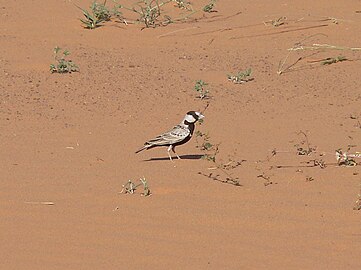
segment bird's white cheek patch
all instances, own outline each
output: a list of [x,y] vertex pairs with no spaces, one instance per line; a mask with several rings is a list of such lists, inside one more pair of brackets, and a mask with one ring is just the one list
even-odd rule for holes
[[192,123],[196,122],[196,119],[191,115],[186,115],[185,120],[190,123]]

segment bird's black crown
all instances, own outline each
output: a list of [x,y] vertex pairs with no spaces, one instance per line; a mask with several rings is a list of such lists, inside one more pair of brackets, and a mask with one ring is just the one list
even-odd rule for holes
[[187,112],[187,115],[191,115],[192,116],[197,120],[199,119],[199,115],[197,115],[195,111],[191,111]]

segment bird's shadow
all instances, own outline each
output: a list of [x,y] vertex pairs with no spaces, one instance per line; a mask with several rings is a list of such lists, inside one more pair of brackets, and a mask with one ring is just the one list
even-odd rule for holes
[[[181,155],[180,158],[186,160],[195,160],[200,159],[205,155],[197,154],[194,154],[190,155]],[[160,161],[169,160],[169,157],[160,157],[158,158],[152,158],[144,160],[142,160],[146,162],[153,161]],[[178,158],[177,157],[173,157],[172,156],[173,160],[178,160]]]

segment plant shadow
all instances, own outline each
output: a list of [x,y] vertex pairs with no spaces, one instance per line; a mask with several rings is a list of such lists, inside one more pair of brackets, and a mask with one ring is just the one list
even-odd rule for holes
[[[197,154],[193,154],[189,155],[181,155],[180,158],[186,160],[196,160],[200,159],[205,155]],[[146,162],[153,161],[160,161],[169,160],[169,157],[160,157],[158,158],[152,158],[144,160],[142,160]],[[173,157],[172,155],[173,160],[178,160],[177,157]]]

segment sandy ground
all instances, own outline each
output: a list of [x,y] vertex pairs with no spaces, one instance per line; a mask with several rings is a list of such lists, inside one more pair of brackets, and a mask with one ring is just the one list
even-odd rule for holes
[[[361,47],[361,1],[218,1],[216,11],[197,21],[141,30],[141,26],[110,22],[94,30],[83,29],[80,24],[81,11],[68,1],[3,1],[0,5],[1,28],[0,37],[0,127],[1,182],[0,193],[1,269],[361,269],[361,211],[352,210],[360,192],[360,167],[337,166],[334,151],[341,148],[350,152],[361,151],[361,113],[360,50],[328,50],[315,54],[309,50],[291,53],[287,61],[288,65],[304,56],[299,63],[282,75],[277,74],[279,62],[286,57],[288,49],[301,40],[303,45],[326,44],[348,47]],[[207,118],[197,129],[208,133],[213,144],[220,143],[217,164],[226,164],[228,160],[241,161],[241,165],[226,172],[239,179],[240,186],[222,183],[199,174],[220,174],[219,179],[225,181],[226,175],[220,170],[208,170],[215,165],[198,157],[202,154],[195,139],[176,150],[184,158],[171,163],[164,148],[134,154],[144,141],[177,124],[188,110],[202,110]],[[56,46],[69,49],[71,59],[79,65],[80,72],[69,74],[50,74],[48,65],[53,62],[52,50]],[[140,196],[141,189],[134,194],[118,194],[128,179],[136,180],[145,176],[153,194],[149,197]],[[254,80],[243,84],[234,84],[227,80],[227,75],[251,67]],[[193,86],[199,78],[207,82],[211,100],[199,100]],[[344,55],[351,61],[322,66],[316,60]],[[284,16],[287,23],[274,28],[263,23]],[[296,155],[299,147],[315,149],[310,155]],[[90,0],[73,1],[82,8],[89,6]],[[326,169],[313,165],[315,160],[326,163]],[[51,202],[55,205],[43,205],[38,202]]]

